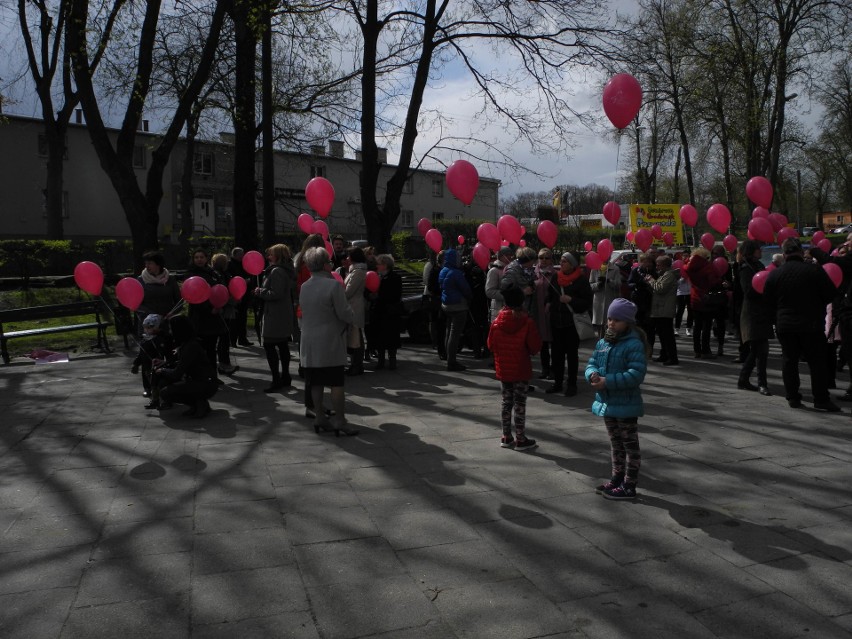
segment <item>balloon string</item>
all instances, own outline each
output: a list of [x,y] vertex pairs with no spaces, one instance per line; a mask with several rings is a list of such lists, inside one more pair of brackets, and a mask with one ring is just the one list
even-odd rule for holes
[[166,314],[165,318],[168,319],[172,317],[173,315],[177,310],[178,309],[182,307],[185,302],[183,299],[182,299],[177,302],[177,304]]
[[[616,167],[614,179],[614,186],[613,191],[614,195],[617,195],[617,183],[619,166],[620,156],[620,151],[621,143],[623,135],[623,130],[619,130],[618,134],[618,138],[616,160]],[[609,238],[611,243],[615,227],[614,225],[610,227]]]

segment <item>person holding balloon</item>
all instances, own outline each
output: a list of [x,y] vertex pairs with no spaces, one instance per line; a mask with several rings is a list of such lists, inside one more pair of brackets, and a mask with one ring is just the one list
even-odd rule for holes
[[350,376],[358,376],[364,373],[363,363],[365,346],[364,337],[364,332],[366,308],[365,297],[367,272],[366,257],[362,249],[358,247],[350,247],[347,252],[347,258],[350,264],[344,283],[346,297],[353,311],[354,321],[349,325],[347,333],[347,349],[350,355],[350,366],[345,373]]
[[[182,299],[179,285],[176,279],[165,267],[165,259],[161,252],[153,251],[143,253],[143,260],[144,268],[137,279],[141,283],[143,290],[143,298],[136,311],[138,320],[138,337],[142,337],[142,322],[147,315],[156,314],[166,319]],[[162,330],[167,331],[168,327],[163,325]]]
[[261,338],[273,381],[263,392],[270,393],[291,386],[292,381],[289,369],[290,357],[289,342],[294,331],[295,319],[294,303],[296,288],[296,275],[287,245],[278,243],[267,248],[266,254],[269,265],[264,272],[262,285],[254,290],[254,295],[263,302]]
[[[574,313],[588,313],[593,301],[593,296],[590,285],[580,267],[578,258],[572,252],[566,252],[561,255],[559,269],[550,280],[547,309],[549,314],[552,340],[552,348],[551,369],[554,382],[545,392],[549,394],[563,392],[565,396],[575,396],[577,392],[577,383],[579,360],[578,352],[580,340],[574,320]],[[562,391],[567,361],[567,383]]]
[[535,291],[536,323],[542,342],[540,353],[540,361],[542,370],[539,377],[546,379],[552,379],[551,352],[552,335],[550,313],[546,310],[549,298],[549,292],[552,281],[556,276],[556,272],[554,268],[553,253],[551,249],[544,247],[538,251],[538,262],[535,269]]
[[160,408],[165,408],[174,403],[188,404],[189,409],[184,412],[184,416],[193,416],[200,419],[206,416],[211,410],[208,400],[217,392],[217,383],[215,365],[208,358],[204,348],[195,334],[192,324],[186,316],[180,315],[169,319],[170,331],[176,345],[174,362],[154,369],[154,382],[160,390]]
[[150,402],[144,407],[148,409],[156,409],[160,407],[159,394],[159,388],[153,383],[152,376],[154,367],[163,365],[171,361],[174,344],[168,332],[162,329],[163,319],[160,315],[151,314],[146,316],[142,323],[144,334],[139,346],[138,353],[132,364],[131,371],[135,375],[141,373],[143,388],[143,396],[150,398]]
[[[234,374],[239,368],[231,363],[230,350],[231,341],[230,330],[236,316],[237,300],[233,299],[227,290],[217,289],[214,284],[210,299],[215,311],[218,307],[220,317],[224,323],[224,331],[217,336],[216,350],[218,365],[218,372],[229,376]],[[228,290],[231,277],[228,271],[228,256],[223,253],[216,253],[211,259],[211,265],[216,276],[218,285]]]
[[717,343],[716,357],[724,356],[724,349],[727,320],[730,312],[733,282],[732,270],[724,246],[716,245],[711,250],[711,257],[714,270],[720,275],[721,280],[719,286],[710,291],[708,300],[714,309],[713,324],[713,333]]
[[685,270],[691,285],[690,309],[693,315],[693,348],[695,358],[705,358],[710,359],[714,357],[710,348],[710,342],[714,316],[716,310],[709,298],[709,292],[713,289],[718,288],[721,283],[721,277],[712,265],[710,252],[705,247],[698,247],[692,251]]
[[[239,300],[236,306],[236,311],[235,316],[229,328],[229,333],[232,347],[243,346],[253,346],[252,342],[248,340],[247,329],[248,310],[252,305],[252,295],[247,291]],[[228,263],[228,273],[231,279],[238,277],[243,278],[247,284],[249,275],[244,268],[242,262],[245,252],[243,248],[239,247],[234,247],[231,252],[230,259]]]
[[766,278],[763,295],[774,312],[777,336],[782,348],[782,377],[785,389],[785,396],[791,408],[802,408],[802,396],[800,392],[799,361],[805,359],[810,371],[814,409],[837,412],[841,409],[832,402],[828,388],[828,376],[825,363],[826,341],[824,330],[826,307],[836,295],[836,286],[824,269],[804,261],[804,252],[797,238],[789,238],[781,246],[786,260],[783,266],[772,271]]
[[395,371],[397,367],[397,351],[401,347],[400,328],[400,319],[403,311],[402,304],[402,279],[394,270],[394,258],[388,254],[381,254],[376,257],[377,263],[377,271],[380,281],[378,289],[375,293],[370,312],[370,323],[374,338],[371,344],[371,348],[375,348],[377,355],[375,370],[384,369],[387,355],[388,368]]
[[[772,311],[768,305],[763,294],[754,287],[754,279],[757,274],[766,271],[761,259],[762,252],[760,243],[754,240],[746,240],[741,246],[741,257],[737,281],[742,291],[742,306],[740,312],[740,333],[742,341],[748,346],[738,379],[738,389],[756,391],[765,396],[772,395],[768,388],[767,367],[769,348],[769,340],[774,336]],[[757,387],[750,382],[750,377],[756,366],[757,372]]]
[[472,292],[459,262],[459,253],[454,249],[450,248],[445,251],[444,258],[444,265],[439,275],[439,281],[441,288],[442,309],[447,320],[446,354],[448,371],[464,371],[467,367],[457,362],[457,353],[469,310],[469,301],[472,296]]
[[613,300],[620,297],[622,292],[622,285],[625,279],[620,268],[614,264],[603,264],[597,269],[592,269],[589,278],[589,283],[593,294],[592,317],[592,323],[600,335],[604,333],[606,322],[606,311]]
[[[219,340],[223,335],[227,340],[227,326],[221,314],[221,310],[214,307],[208,299],[199,303],[189,303],[188,317],[198,338],[202,343],[208,358],[215,367],[217,360],[217,349]],[[199,247],[192,252],[192,261],[185,273],[184,282],[193,277],[198,277],[204,280],[211,287],[219,283],[218,275],[209,264],[209,256],[206,249]],[[217,377],[217,383],[222,383]]]

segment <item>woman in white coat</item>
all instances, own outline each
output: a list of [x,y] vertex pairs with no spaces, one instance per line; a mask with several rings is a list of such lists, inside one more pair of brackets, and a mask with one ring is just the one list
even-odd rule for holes
[[345,279],[345,292],[347,300],[353,311],[354,321],[348,327],[347,348],[350,355],[350,366],[345,373],[350,376],[356,376],[364,373],[363,361],[365,344],[363,335],[366,307],[364,294],[367,270],[366,257],[362,249],[358,247],[351,247],[348,252],[350,262],[349,271]]
[[[331,276],[332,264],[328,252],[323,248],[311,248],[306,251],[304,262],[310,272],[310,278],[302,284],[299,301],[302,313],[302,333],[300,345],[300,359],[305,370],[306,382],[310,385],[315,415],[314,427],[316,432],[333,431],[337,435],[357,435],[359,430],[348,428],[344,412],[344,370],[347,360],[346,350],[348,326],[354,322],[353,311],[346,299],[344,287]],[[329,387],[334,414],[330,421],[326,420],[323,402],[323,392],[325,386]]]

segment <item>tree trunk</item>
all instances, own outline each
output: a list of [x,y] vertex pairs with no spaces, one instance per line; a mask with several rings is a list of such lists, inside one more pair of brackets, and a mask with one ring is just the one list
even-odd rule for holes
[[64,130],[60,132],[55,124],[46,122],[45,127],[48,154],[47,165],[47,174],[45,200],[47,223],[47,238],[53,240],[62,240],[64,236],[64,222],[63,218],[64,206],[64,196],[63,192],[64,180],[64,173],[65,137]]
[[262,186],[263,198],[263,243],[266,248],[275,243],[276,231],[275,198],[275,191],[273,109],[272,52],[272,25],[271,21],[272,11],[271,3],[267,3],[264,9],[264,23],[263,28],[261,61],[262,71],[262,128],[263,144],[262,151],[263,165]]
[[186,127],[187,131],[185,142],[185,153],[181,176],[181,194],[180,205],[181,227],[179,234],[179,243],[186,253],[190,250],[189,239],[192,235],[194,230],[194,217],[193,213],[194,195],[193,181],[195,144],[198,128],[198,117],[194,109],[187,121]]
[[257,39],[251,23],[251,12],[252,4],[247,0],[234,0],[232,18],[234,22],[236,45],[235,92],[236,99],[234,125],[235,129],[233,205],[235,229],[235,244],[249,250],[258,249],[258,227],[257,220],[255,168],[255,148],[257,133],[255,100],[256,96],[255,72],[257,53]]

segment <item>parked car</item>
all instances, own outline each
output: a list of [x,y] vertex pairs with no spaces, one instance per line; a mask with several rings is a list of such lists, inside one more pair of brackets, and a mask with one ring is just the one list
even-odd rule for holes
[[801,233],[802,236],[812,236],[815,232],[823,230],[818,226],[810,226],[806,227],[803,227]]
[[851,223],[844,226],[833,229],[831,232],[837,234],[847,234],[852,232],[852,223]]

